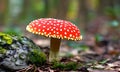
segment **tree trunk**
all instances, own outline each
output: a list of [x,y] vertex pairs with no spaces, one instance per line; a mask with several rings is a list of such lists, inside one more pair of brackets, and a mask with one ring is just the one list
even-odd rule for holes
[[80,29],[85,30],[87,28],[85,26],[87,25],[89,20],[88,19],[88,11],[87,0],[78,0],[79,3],[78,8],[79,8],[78,13],[78,17],[77,18],[80,23],[79,26],[80,24]]
[[69,5],[69,0],[59,0],[58,8],[57,9],[56,18],[62,19],[66,19],[66,17]]
[[0,0],[0,24],[3,24],[4,20],[4,16],[6,5],[6,1],[4,0]]

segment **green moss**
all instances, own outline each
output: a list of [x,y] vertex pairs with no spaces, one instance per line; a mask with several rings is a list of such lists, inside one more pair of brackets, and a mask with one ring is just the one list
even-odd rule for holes
[[0,54],[5,54],[7,50],[1,47],[0,48]]
[[78,66],[78,64],[76,62],[70,62],[65,65],[65,70],[71,70],[69,69],[76,70]]
[[54,69],[67,70],[75,70],[79,67],[78,63],[74,62],[62,63],[57,61],[53,61],[55,62],[52,62],[52,68]]
[[46,60],[46,55],[38,49],[34,49],[33,51],[29,53],[28,58],[29,56],[29,61],[37,65],[41,65],[45,64]]
[[57,61],[53,61],[55,62],[52,62],[52,67],[53,69],[57,69],[57,68],[62,70],[66,67],[65,66],[64,64]]
[[13,41],[12,37],[10,35],[0,32],[0,43],[3,44],[11,44]]

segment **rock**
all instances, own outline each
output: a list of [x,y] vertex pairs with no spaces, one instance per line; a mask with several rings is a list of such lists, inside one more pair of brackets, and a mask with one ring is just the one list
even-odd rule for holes
[[6,72],[6,70],[8,70],[12,72],[13,71],[14,71],[27,67],[30,63],[43,64],[45,63],[46,59],[46,57],[44,53],[42,52],[41,51],[39,47],[40,46],[35,45],[35,43],[32,43],[34,42],[26,37],[22,36],[12,36],[7,34],[1,33],[0,34],[0,72]]

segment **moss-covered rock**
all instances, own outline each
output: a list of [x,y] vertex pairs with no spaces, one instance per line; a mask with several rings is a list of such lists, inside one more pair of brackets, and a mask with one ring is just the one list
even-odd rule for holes
[[44,53],[42,52],[41,51],[39,47],[40,46],[35,45],[35,43],[31,40],[26,37],[22,36],[20,36],[12,35],[12,36],[8,34],[2,33],[0,31],[0,70],[8,70],[8,69],[12,71],[18,70],[26,67],[31,63],[38,64],[36,65],[41,65],[45,63],[46,59],[46,57]]

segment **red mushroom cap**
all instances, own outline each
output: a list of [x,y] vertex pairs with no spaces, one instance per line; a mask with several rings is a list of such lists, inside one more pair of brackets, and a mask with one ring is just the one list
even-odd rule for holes
[[79,30],[75,25],[68,21],[58,19],[50,18],[40,18],[42,19],[35,20],[30,23],[26,28],[26,31],[27,29],[30,33],[31,32],[35,34],[43,35],[47,37],[51,37],[61,39],[76,40],[81,40],[82,38],[81,34],[80,36],[80,31]]

